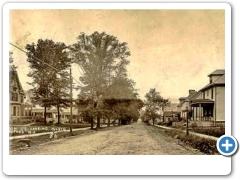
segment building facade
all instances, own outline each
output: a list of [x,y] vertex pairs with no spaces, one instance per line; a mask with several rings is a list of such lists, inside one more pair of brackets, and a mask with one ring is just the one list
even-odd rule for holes
[[193,111],[198,111],[197,116],[193,117],[193,119],[201,120],[220,121],[218,122],[225,121],[225,70],[221,69],[218,69],[208,75],[209,79],[209,84],[208,84],[199,90],[199,95],[193,99],[192,100],[190,104],[190,107],[191,105]]
[[9,74],[10,79],[9,83],[10,87],[9,86],[10,102],[10,115],[11,119],[13,119],[21,117],[25,115],[24,108],[24,91],[23,89],[17,73],[16,68],[10,68]]
[[181,117],[184,119],[188,118],[188,119],[192,120],[201,121],[224,122],[225,120],[225,70],[223,69],[217,69],[210,74],[208,75],[209,79],[209,84],[208,84],[199,90],[198,92],[189,90],[189,94],[188,96],[183,98],[179,98],[180,103],[179,101],[178,109],[181,113]]

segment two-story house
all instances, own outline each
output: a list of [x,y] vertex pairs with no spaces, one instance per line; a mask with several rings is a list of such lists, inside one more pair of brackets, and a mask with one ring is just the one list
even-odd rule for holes
[[193,119],[200,120],[210,120],[215,122],[216,121],[225,121],[225,70],[223,69],[218,69],[208,75],[209,79],[209,84],[208,84],[199,90],[199,92],[198,96],[193,99],[192,100],[190,104],[190,107],[191,105],[193,111],[197,111],[196,116],[193,116]]
[[10,102],[10,115],[11,119],[17,118],[23,116],[24,116],[24,91],[20,82],[16,68],[10,68],[9,74],[10,79],[9,83],[10,87],[9,86]]
[[183,97],[179,98],[179,103],[177,107],[178,107],[178,111],[180,114],[181,118],[186,119],[187,117],[187,112],[191,112],[191,107],[189,107],[189,102],[193,99],[198,95],[198,92],[194,90],[190,89],[189,92],[188,96],[187,97]]

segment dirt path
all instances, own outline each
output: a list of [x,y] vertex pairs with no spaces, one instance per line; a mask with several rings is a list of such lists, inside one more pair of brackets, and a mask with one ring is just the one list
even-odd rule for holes
[[96,154],[101,155],[168,155],[175,155],[198,154],[203,154],[193,149],[187,149],[178,144],[178,140],[172,138],[166,135],[164,131],[156,127],[151,126],[147,126],[141,122],[125,126],[115,127],[97,132],[93,131],[92,133],[87,135],[57,140],[47,143],[32,147],[26,150],[22,151],[16,151],[12,154],[41,155],[81,155],[92,155]]

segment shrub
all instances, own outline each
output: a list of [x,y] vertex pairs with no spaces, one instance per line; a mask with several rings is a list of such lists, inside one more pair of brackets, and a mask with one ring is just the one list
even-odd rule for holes
[[195,122],[194,122],[189,126],[194,130],[194,132],[197,127],[197,123]]
[[168,121],[166,124],[166,126],[172,126],[172,121]]
[[181,131],[182,130],[175,129],[177,130],[167,130],[167,134],[172,137],[178,135],[178,139],[184,143],[186,145],[194,148],[197,149],[206,154],[219,154],[216,145],[216,141],[214,140],[207,139],[203,138],[193,135],[186,135],[186,133]]
[[187,136],[186,134],[184,135],[179,136],[179,139],[185,143],[185,144],[197,149],[206,154],[211,154],[218,153],[216,146],[216,141],[198,137],[193,135],[189,135]]
[[219,137],[225,134],[225,128],[223,127],[196,127],[192,129],[194,130],[194,132],[208,135],[212,136]]
[[52,124],[53,124],[53,120],[51,120],[47,123]]
[[164,122],[158,122],[157,125],[163,125]]

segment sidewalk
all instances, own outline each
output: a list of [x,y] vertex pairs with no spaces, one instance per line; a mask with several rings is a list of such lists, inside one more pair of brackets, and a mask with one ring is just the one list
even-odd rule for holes
[[[217,141],[219,139],[216,137],[207,135],[198,133],[192,132],[189,131],[189,134],[198,136],[199,137],[200,137],[213,140]],[[158,125],[154,125],[154,126],[165,129],[172,130],[177,130],[183,132],[187,132],[184,130],[182,130],[174,128],[163,126]]]
[[[48,135],[49,133],[49,135],[53,132],[49,131],[51,132],[38,133],[34,134],[29,134],[17,136],[13,136],[9,137],[9,140],[18,139],[22,139],[31,137],[35,137],[44,135]],[[90,130],[90,127],[85,127],[87,128],[83,128],[73,129],[73,131],[79,131]],[[56,131],[56,133],[61,132],[69,132],[69,130],[65,130],[61,131]],[[101,125],[101,127],[107,127],[107,125]],[[112,126],[111,124],[110,126]]]

